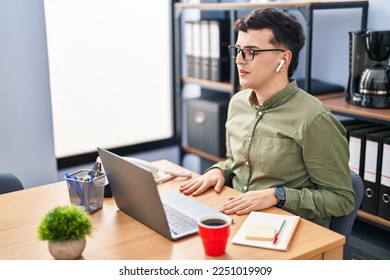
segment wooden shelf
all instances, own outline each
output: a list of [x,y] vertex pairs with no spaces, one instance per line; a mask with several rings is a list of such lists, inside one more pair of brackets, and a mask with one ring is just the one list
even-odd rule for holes
[[383,123],[389,125],[390,123],[390,109],[379,109],[362,107],[360,106],[351,104],[346,101],[345,94],[345,92],[333,93],[315,96],[320,100],[331,110],[335,113],[339,113],[353,117],[358,117],[356,118],[362,117],[366,119],[369,119],[375,122]]
[[185,76],[181,78],[185,84],[195,84],[199,85],[204,88],[216,90],[223,92],[231,93],[232,91],[232,85],[228,82],[218,82],[207,80],[196,78]]
[[379,217],[379,216],[371,214],[361,210],[359,210],[357,216],[367,220],[369,220],[377,224],[379,224],[385,227],[390,230],[390,221],[384,219]]
[[191,147],[186,145],[183,145],[182,148],[185,152],[193,154],[205,159],[213,162],[217,162],[224,161],[225,159],[205,152],[196,148]]

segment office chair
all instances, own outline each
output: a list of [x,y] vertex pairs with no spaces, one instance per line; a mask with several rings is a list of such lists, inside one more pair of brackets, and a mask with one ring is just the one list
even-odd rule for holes
[[364,184],[362,178],[358,174],[351,170],[352,184],[354,190],[356,194],[355,199],[355,207],[353,211],[349,214],[344,216],[336,217],[332,217],[331,222],[329,227],[330,229],[339,233],[345,236],[347,242],[350,235],[356,216],[361,204],[363,198],[364,192]]
[[0,194],[2,194],[15,191],[22,190],[24,189],[23,185],[19,179],[14,175],[11,173],[0,173]]

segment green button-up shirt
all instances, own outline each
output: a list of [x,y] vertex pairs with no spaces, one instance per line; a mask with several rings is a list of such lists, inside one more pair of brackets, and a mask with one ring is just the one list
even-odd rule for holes
[[218,163],[213,166],[222,169],[227,183],[231,182],[234,189],[244,192],[269,188],[279,185],[285,186],[287,200],[283,209],[319,224],[328,228],[331,216],[341,216],[350,213],[354,207],[354,194],[348,162],[349,158],[349,150],[344,127],[320,101],[297,87],[296,82],[292,81],[288,86],[267,100],[260,106],[255,106],[252,100],[254,94],[252,90],[247,89],[235,94],[230,101],[226,126],[226,139],[227,157],[226,161]]

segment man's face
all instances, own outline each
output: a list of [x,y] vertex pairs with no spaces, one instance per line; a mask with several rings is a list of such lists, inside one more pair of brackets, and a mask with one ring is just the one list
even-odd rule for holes
[[[255,54],[253,61],[248,61],[243,58],[241,52],[237,55],[236,61],[240,83],[245,88],[250,88],[259,91],[273,85],[274,79],[282,73],[276,73],[275,71],[283,56],[283,52],[279,51],[269,51],[267,52],[260,52]],[[239,31],[237,40],[236,47],[255,50],[268,49],[275,49],[275,46],[269,43],[273,37],[273,32],[269,29],[255,30],[251,29],[246,32]]]

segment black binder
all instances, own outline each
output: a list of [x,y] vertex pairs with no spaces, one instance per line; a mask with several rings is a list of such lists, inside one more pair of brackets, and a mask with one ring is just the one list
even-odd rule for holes
[[349,122],[341,122],[345,128],[346,130],[346,136],[349,142],[349,132],[352,130],[360,129],[369,127],[378,126],[377,124],[368,122],[358,121],[352,122],[353,121]]
[[351,169],[360,175],[361,178],[364,178],[365,150],[365,146],[366,136],[367,133],[372,133],[381,131],[388,130],[388,127],[383,125],[378,125],[369,127],[351,130],[349,132],[349,140],[350,160],[349,164]]
[[389,130],[379,132],[371,133],[366,134],[365,149],[364,179],[365,192],[363,198],[361,209],[369,213],[376,215],[378,211],[378,203],[380,183],[381,176],[382,162],[382,154],[380,151],[383,145],[383,138],[389,136],[390,136],[390,130]]
[[343,125],[343,126],[352,125],[356,124],[367,123],[367,122],[355,119],[342,119],[340,120],[339,118],[340,123],[344,124]]
[[390,137],[385,137],[387,138],[383,138],[383,142],[380,151],[380,157],[382,165],[381,172],[381,176],[379,189],[378,212],[378,216],[386,220],[390,220]]

